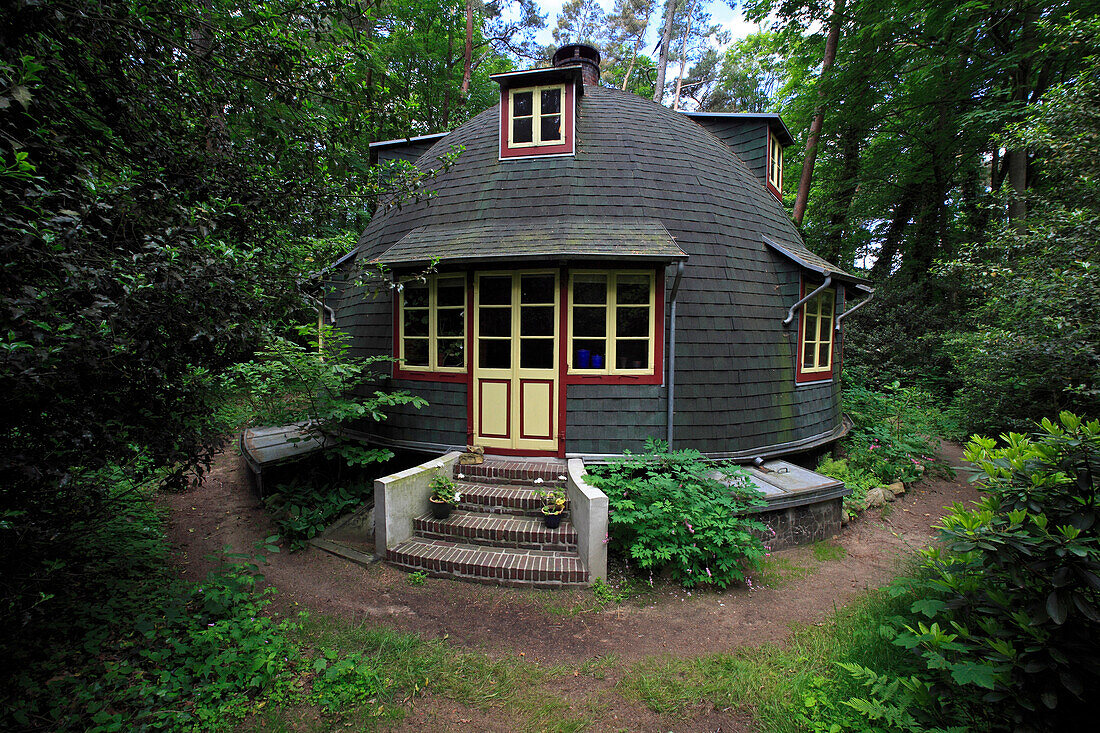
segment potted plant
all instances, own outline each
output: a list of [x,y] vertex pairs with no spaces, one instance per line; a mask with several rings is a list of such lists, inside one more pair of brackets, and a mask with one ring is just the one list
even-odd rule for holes
[[564,489],[539,490],[538,495],[543,499],[544,504],[541,510],[544,516],[545,526],[549,529],[554,529],[560,526],[561,518],[565,508],[566,500],[566,495]]
[[449,517],[454,507],[461,499],[461,495],[457,490],[453,482],[446,475],[440,474],[431,479],[430,486],[432,492],[430,496],[430,504],[433,517],[437,519],[445,519]]

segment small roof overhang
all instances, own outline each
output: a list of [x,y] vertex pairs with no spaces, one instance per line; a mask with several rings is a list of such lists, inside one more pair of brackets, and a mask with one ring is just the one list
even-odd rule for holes
[[832,276],[834,280],[838,280],[862,287],[860,289],[869,290],[870,280],[846,272],[804,248],[778,242],[765,236],[763,240],[765,244],[780,254],[793,261],[803,268],[825,276]]
[[490,79],[497,82],[503,90],[516,87],[549,84],[558,82],[575,83],[579,94],[583,95],[582,69],[577,64],[567,66],[551,67],[500,73],[490,75]]
[[368,145],[368,149],[376,149],[407,145],[412,144],[426,142],[435,142],[449,134],[446,132],[402,138],[373,142]]
[[696,118],[731,119],[758,119],[766,122],[771,130],[778,138],[781,145],[785,147],[794,143],[794,138],[782,120],[779,114],[775,113],[709,112],[692,112],[680,110],[685,116]]
[[422,226],[412,231],[373,261],[394,268],[428,265],[433,262],[454,264],[541,260],[567,261],[586,260],[619,260],[665,262],[688,259],[686,255],[659,220],[649,219],[584,217],[489,220],[457,224],[442,224]]

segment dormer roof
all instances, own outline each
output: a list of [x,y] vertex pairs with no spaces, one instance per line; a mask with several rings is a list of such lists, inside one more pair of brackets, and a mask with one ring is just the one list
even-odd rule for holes
[[793,137],[783,122],[779,114],[775,113],[715,112],[694,112],[680,111],[686,116],[699,120],[729,121],[734,122],[741,120],[748,121],[752,120],[766,123],[770,131],[775,134],[781,145],[785,147],[795,142]]

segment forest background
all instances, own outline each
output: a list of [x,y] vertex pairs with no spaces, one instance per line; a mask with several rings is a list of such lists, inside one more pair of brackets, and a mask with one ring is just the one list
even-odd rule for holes
[[1084,0],[980,0],[959,4],[888,0],[749,0],[740,9],[760,29],[736,41],[698,0],[616,0],[613,5],[571,0],[551,19],[531,0],[277,0],[261,4],[216,0],[0,0],[0,347],[0,392],[6,400],[0,461],[0,616],[7,649],[83,634],[65,614],[127,566],[121,547],[104,540],[121,516],[130,528],[153,520],[128,512],[152,480],[174,489],[201,472],[222,437],[220,374],[253,358],[268,338],[314,318],[305,283],[315,271],[348,250],[382,196],[424,195],[432,180],[406,167],[372,168],[368,142],[450,130],[496,101],[491,73],[543,63],[558,42],[591,42],[603,53],[603,82],[684,110],[779,112],[797,140],[785,157],[785,199],[812,250],[842,266],[865,269],[877,292],[844,336],[846,378],[874,387],[896,381],[931,391],[964,432],[1032,428],[1035,420],[1068,409],[1093,417],[1100,412],[1100,55],[1100,20]]

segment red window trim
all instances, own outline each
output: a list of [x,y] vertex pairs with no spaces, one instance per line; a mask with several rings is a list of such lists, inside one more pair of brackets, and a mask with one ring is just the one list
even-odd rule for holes
[[[563,155],[575,153],[574,136],[575,104],[575,84],[566,82],[563,113],[564,121],[564,139],[562,143],[555,145],[530,146],[514,148],[508,146],[510,117],[509,98],[510,88],[502,88],[500,102],[500,146],[500,159],[535,157],[546,155]],[[551,85],[531,84],[535,87]],[[524,88],[517,85],[515,88]]]
[[463,371],[452,371],[444,372],[421,369],[412,370],[403,368],[398,360],[400,355],[401,315],[400,292],[394,288],[392,299],[392,350],[393,364],[392,379],[446,383],[465,383],[472,372],[470,365],[471,352],[470,315],[472,308],[473,291],[467,274],[463,273],[466,277],[467,305],[464,316],[466,333],[466,366]]
[[[766,189],[779,201],[783,202],[782,192],[771,183],[770,179],[772,150],[771,141],[773,134],[769,126],[765,125],[765,143],[766,155],[764,177]],[[782,177],[782,169],[780,174]]]
[[[803,372],[803,363],[805,315],[805,303],[798,310],[798,334],[795,357],[796,375],[796,384],[810,384],[831,382],[837,373],[838,341],[834,329],[832,340],[832,350],[830,356],[830,371]],[[839,298],[839,288],[834,286],[834,300],[832,321],[829,328],[835,329],[835,322],[837,311],[837,302]],[[800,283],[800,299],[807,294],[807,284],[803,276]],[[815,283],[812,288],[820,287],[820,283]]]

